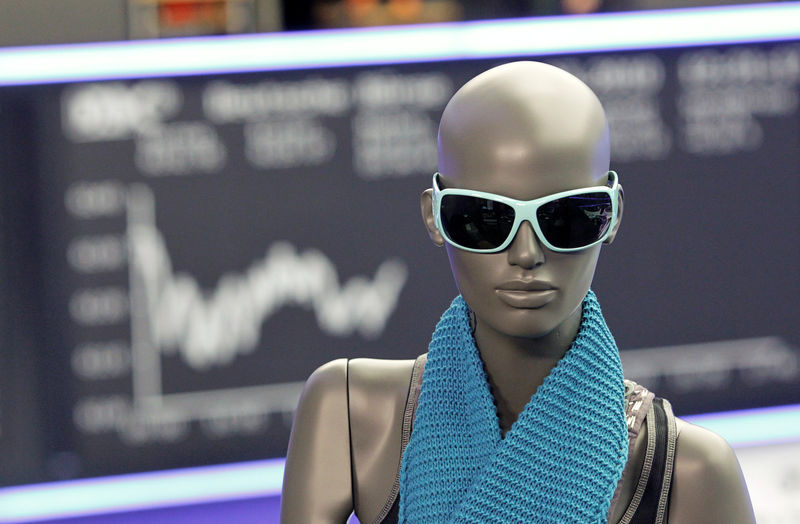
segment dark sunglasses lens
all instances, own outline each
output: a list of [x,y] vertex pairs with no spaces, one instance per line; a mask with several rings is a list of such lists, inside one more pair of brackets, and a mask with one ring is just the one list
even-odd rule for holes
[[514,222],[514,212],[513,208],[503,203],[488,199],[459,195],[445,195],[441,202],[441,221],[443,229],[451,240],[460,246],[472,249],[493,249],[498,247],[507,239]]
[[586,193],[558,199],[547,203],[539,207],[537,211],[537,218],[543,234],[548,241],[555,247],[565,249],[584,247],[595,242],[603,236],[609,228],[612,216],[612,204],[610,196],[606,193]]

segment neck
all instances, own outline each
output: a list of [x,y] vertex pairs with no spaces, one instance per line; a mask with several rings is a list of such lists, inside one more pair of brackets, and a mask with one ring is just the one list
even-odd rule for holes
[[580,328],[582,309],[579,307],[561,324],[552,331],[538,338],[513,337],[502,333],[481,322],[477,322],[474,337],[485,368],[498,413],[498,417],[503,435],[508,430],[552,369],[570,348]]

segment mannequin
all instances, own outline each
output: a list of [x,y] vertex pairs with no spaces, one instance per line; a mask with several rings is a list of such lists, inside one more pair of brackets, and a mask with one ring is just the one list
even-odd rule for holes
[[[444,111],[440,127],[438,191],[471,189],[525,202],[576,189],[612,186],[608,125],[600,102],[585,84],[562,70],[536,62],[517,62],[496,67],[471,80],[455,94]],[[602,244],[612,243],[622,220],[623,194],[621,187],[613,191],[615,219],[596,245],[561,251],[526,219],[509,233],[507,246],[493,252],[469,251],[445,234],[434,207],[441,204],[432,188],[421,195],[422,220],[434,245],[445,247],[458,290],[470,311],[472,333],[489,386],[502,436],[507,436],[525,408],[574,343],[582,324],[582,304],[587,296]],[[284,524],[344,523],[353,511],[362,523],[385,522],[398,503],[400,459],[413,432],[416,406],[410,399],[421,389],[425,392],[427,373],[419,362],[342,358],[322,366],[308,379],[295,416],[284,478],[281,519]],[[739,465],[728,443],[712,432],[673,418],[674,455],[671,460],[671,486],[664,490],[660,510],[671,522],[752,523],[754,516]],[[642,503],[640,479],[650,467],[654,422],[647,419],[630,437],[627,459],[608,512],[608,522],[630,522],[636,505]],[[626,395],[643,389],[626,382]]]

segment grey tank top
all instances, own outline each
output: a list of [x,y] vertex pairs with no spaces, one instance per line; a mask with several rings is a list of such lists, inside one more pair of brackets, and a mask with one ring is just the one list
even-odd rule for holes
[[[629,437],[629,450],[632,454],[634,443],[643,425],[647,423],[647,442],[644,461],[640,472],[635,472],[633,463],[629,460],[623,472],[622,479],[634,475],[638,476],[635,492],[618,524],[665,524],[668,519],[669,496],[674,464],[677,436],[675,418],[668,400],[659,398],[642,386],[626,379],[625,384],[626,408],[626,419]],[[409,440],[413,426],[427,355],[423,354],[416,359],[412,372],[408,396],[404,413],[401,444],[401,457]],[[393,487],[381,513],[372,524],[398,524],[400,471],[398,466]],[[611,511],[618,502],[622,482],[621,478],[611,502]]]

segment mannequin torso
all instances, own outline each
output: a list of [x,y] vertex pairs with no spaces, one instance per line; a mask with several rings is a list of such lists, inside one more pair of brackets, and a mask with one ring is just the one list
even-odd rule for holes
[[[283,524],[343,524],[353,511],[363,524],[374,522],[387,509],[386,504],[395,488],[403,440],[403,424],[414,364],[413,360],[338,359],[320,368],[309,379],[297,412],[294,432],[288,457],[281,512]],[[717,434],[677,419],[677,445],[669,504],[669,522],[752,523],[754,519],[738,464],[730,447]],[[644,461],[648,437],[647,426],[643,424],[631,447],[617,502],[612,507],[609,522],[620,523],[635,493]]]

